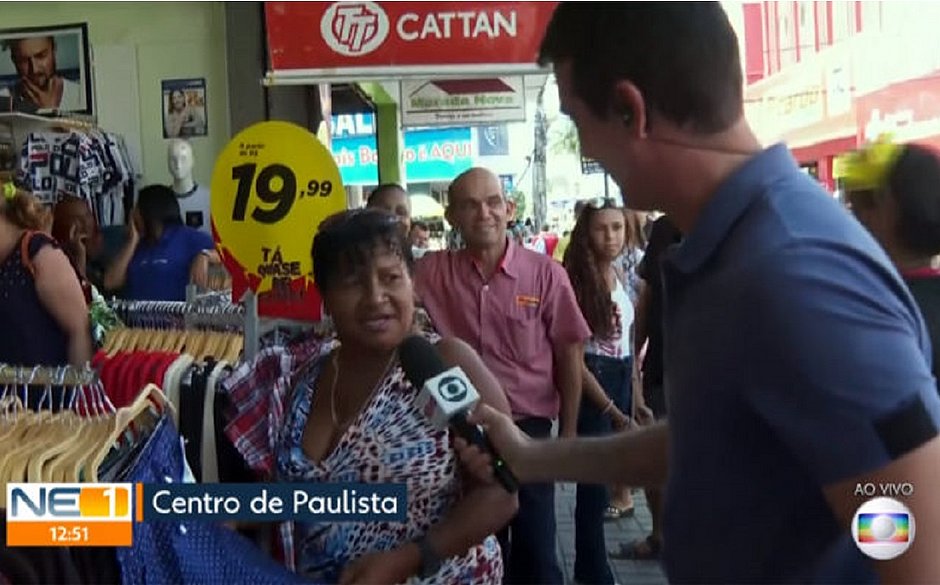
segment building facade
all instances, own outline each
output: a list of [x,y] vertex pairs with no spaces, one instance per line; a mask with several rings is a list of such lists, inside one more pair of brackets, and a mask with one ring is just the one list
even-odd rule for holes
[[940,16],[940,4],[905,1],[825,1],[744,2],[740,5],[747,114],[763,142],[786,141],[803,168],[833,191],[835,187],[833,160],[838,155],[884,133],[891,133],[896,140],[924,142],[940,146],[940,42],[932,25]]

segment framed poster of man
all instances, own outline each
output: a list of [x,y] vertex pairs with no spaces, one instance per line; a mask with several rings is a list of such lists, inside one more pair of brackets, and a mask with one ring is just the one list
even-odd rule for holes
[[70,113],[93,114],[90,63],[87,24],[77,24],[0,30],[0,110],[43,114],[48,113]]
[[162,80],[162,95],[164,131],[164,138],[187,138],[207,135],[206,100],[206,83],[203,77],[193,79]]

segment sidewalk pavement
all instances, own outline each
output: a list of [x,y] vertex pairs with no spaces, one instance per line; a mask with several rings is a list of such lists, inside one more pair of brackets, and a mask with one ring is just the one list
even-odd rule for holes
[[[574,530],[575,484],[565,483],[556,486],[557,555],[567,584],[573,584],[574,550]],[[645,536],[649,533],[651,522],[650,514],[642,491],[634,490],[635,516],[605,523],[607,548],[613,550],[619,547],[620,543],[630,543]],[[617,583],[624,585],[665,585],[667,581],[657,561],[612,560],[611,565]]]

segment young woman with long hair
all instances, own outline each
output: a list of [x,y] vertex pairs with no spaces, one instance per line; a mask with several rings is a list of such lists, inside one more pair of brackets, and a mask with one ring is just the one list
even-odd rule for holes
[[[579,413],[577,432],[579,436],[603,435],[625,426],[629,420],[632,369],[630,332],[634,317],[634,308],[615,262],[624,250],[626,224],[623,210],[610,198],[599,205],[589,204],[579,214],[563,261],[582,313],[593,333],[585,348],[583,395]],[[579,582],[614,583],[608,563],[604,532],[604,520],[609,498],[606,485],[577,484],[575,523],[576,554],[574,576]]]

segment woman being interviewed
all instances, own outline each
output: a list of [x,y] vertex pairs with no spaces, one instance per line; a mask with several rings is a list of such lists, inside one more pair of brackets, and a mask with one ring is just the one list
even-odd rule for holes
[[[406,380],[396,354],[398,346],[413,332],[415,294],[412,287],[410,250],[395,217],[372,209],[342,212],[324,221],[313,243],[314,278],[335,326],[337,343],[324,348],[299,377],[290,394],[275,453],[279,480],[297,482],[403,483],[407,485],[407,520],[402,523],[349,523],[295,524],[287,542],[294,541],[293,562],[298,573],[320,582],[363,583],[402,583],[414,577],[432,583],[500,583],[503,576],[500,549],[492,534],[502,528],[517,510],[516,498],[498,486],[478,485],[460,475],[448,430],[438,431],[414,404],[419,391]],[[495,379],[472,349],[458,340],[444,339],[436,344],[446,364],[460,366],[474,383],[484,402],[508,414],[510,406]]]

